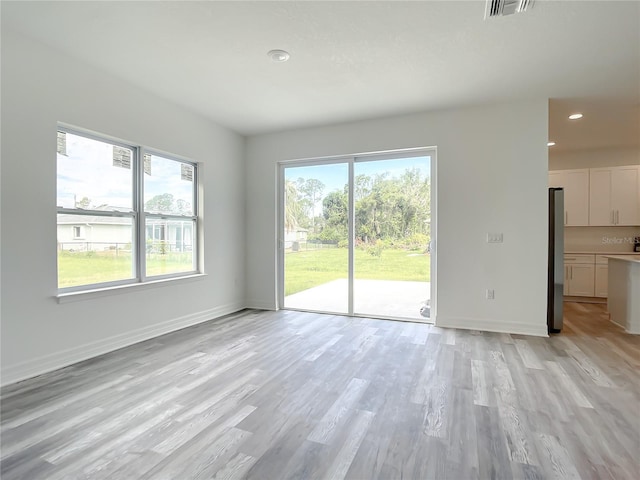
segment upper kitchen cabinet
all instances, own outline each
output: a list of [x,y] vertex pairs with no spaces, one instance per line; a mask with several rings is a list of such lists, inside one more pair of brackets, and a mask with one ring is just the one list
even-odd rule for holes
[[589,169],[577,169],[575,170],[559,170],[549,172],[549,187],[564,187],[565,226],[589,226]]
[[589,218],[589,225],[596,226],[635,226],[640,225],[640,166],[623,166],[619,167],[598,168],[590,169],[590,177],[589,200],[590,205]]

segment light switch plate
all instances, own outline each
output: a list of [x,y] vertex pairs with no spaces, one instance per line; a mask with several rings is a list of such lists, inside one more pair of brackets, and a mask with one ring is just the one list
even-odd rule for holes
[[503,243],[503,234],[501,233],[488,233],[487,236],[487,243]]

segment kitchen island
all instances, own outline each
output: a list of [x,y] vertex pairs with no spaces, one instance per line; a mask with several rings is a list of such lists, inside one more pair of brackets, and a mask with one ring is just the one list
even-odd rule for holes
[[632,255],[609,255],[608,260],[608,309],[611,321],[624,328],[627,333],[640,334],[640,257]]

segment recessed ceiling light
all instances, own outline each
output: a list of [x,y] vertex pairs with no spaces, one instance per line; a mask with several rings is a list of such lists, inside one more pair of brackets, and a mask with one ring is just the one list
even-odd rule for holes
[[568,118],[572,120],[576,120],[582,118],[583,116],[583,114],[579,113],[570,114]]
[[550,147],[557,145],[556,144],[555,142],[551,141],[547,143],[547,146]]
[[280,63],[282,62],[286,62],[290,58],[290,54],[284,50],[276,49],[268,52],[268,56],[270,57],[272,61]]

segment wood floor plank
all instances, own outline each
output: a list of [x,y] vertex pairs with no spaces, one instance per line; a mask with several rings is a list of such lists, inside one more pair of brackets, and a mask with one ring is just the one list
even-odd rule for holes
[[580,480],[581,478],[576,468],[567,451],[561,443],[558,438],[551,435],[538,434],[539,445],[541,446],[542,455],[547,465],[547,473],[553,478],[575,480]]
[[253,457],[244,454],[240,452],[235,456],[231,460],[215,473],[212,480],[239,480],[243,478],[248,470],[254,465],[257,459]]
[[305,358],[305,360],[310,361],[314,361],[316,360],[331,347],[341,340],[343,336],[339,334],[336,334],[325,343]]
[[350,430],[346,440],[340,449],[338,454],[333,461],[333,462],[324,475],[325,480],[343,480],[346,476],[352,464],[354,458],[368,430],[374,416],[372,412],[358,410],[352,423],[350,426]]
[[10,432],[4,432],[2,436],[8,437],[4,443],[1,454],[3,459],[29,447],[34,444],[57,434],[84,422],[100,413],[104,410],[100,407],[96,407],[61,421],[53,422],[46,426],[40,426],[37,430],[37,436],[32,434],[24,436],[20,440],[16,439],[11,439]]
[[564,392],[574,401],[577,406],[587,408],[594,408],[593,406],[563,368],[556,362],[547,362],[545,364],[547,368],[558,380]]
[[[451,393],[450,402],[450,419],[448,426],[446,453],[447,465],[450,469],[452,478],[469,479],[479,477],[478,444],[474,407],[473,393],[470,389],[460,388],[454,388]],[[463,422],[458,419],[465,419]]]
[[516,339],[514,341],[516,348],[522,359],[523,363],[526,368],[530,368],[543,370],[544,368],[540,360],[537,356],[533,350],[529,345],[526,340]]
[[423,324],[289,311],[244,311],[172,333],[3,388],[0,392],[0,476],[5,480],[200,479],[353,479],[357,480],[525,478],[636,479],[640,470],[640,336],[630,335],[609,322],[604,305],[566,304],[564,331],[548,338],[440,328]]
[[6,422],[2,423],[2,430],[5,431],[19,426],[55,411],[60,410],[76,402],[89,398],[97,393],[114,387],[114,386],[133,377],[127,374],[88,390],[81,390],[71,395],[67,396],[38,408],[36,408]]
[[512,476],[511,462],[509,456],[505,434],[501,427],[499,413],[497,407],[491,407],[475,405],[474,409],[475,411],[477,435],[478,440],[477,445],[480,478],[505,479],[510,479]]
[[480,360],[471,359],[471,369],[473,385],[474,404],[488,407],[496,404],[492,401],[492,387],[489,380],[490,374],[487,362]]
[[355,412],[354,406],[362,395],[368,386],[369,382],[363,379],[353,378],[344,392],[333,404],[308,437],[308,440],[328,445],[335,437],[338,428],[342,427],[347,418]]

